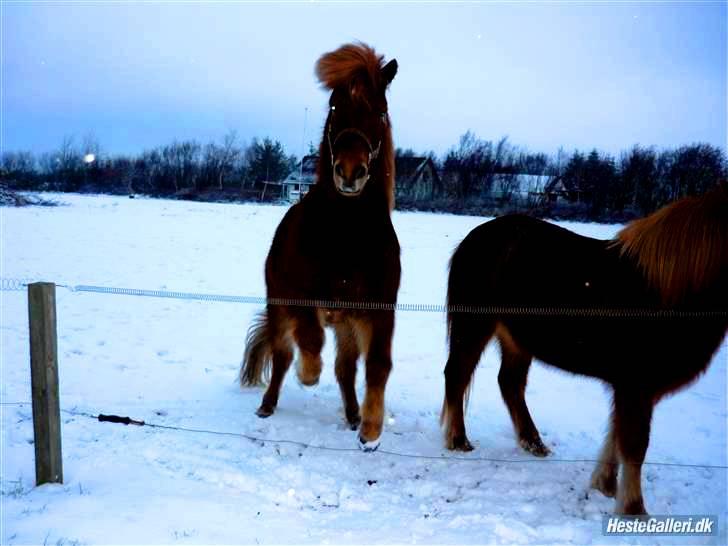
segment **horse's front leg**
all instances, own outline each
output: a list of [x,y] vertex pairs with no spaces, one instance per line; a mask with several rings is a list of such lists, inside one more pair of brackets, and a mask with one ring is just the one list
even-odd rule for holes
[[355,387],[355,382],[357,370],[357,363],[360,353],[355,331],[347,320],[335,325],[337,345],[337,352],[335,364],[335,373],[340,388],[346,419],[352,430],[356,430],[359,426],[361,421],[358,402]]
[[607,497],[615,497],[617,492],[617,480],[619,463],[616,444],[614,418],[614,413],[610,418],[609,430],[606,437],[599,457],[599,461],[592,474],[591,479],[591,487],[600,491]]
[[620,386],[615,386],[614,399],[614,422],[617,453],[622,466],[622,475],[618,487],[616,509],[617,514],[636,515],[646,514],[641,486],[641,472],[642,466],[648,446],[653,408],[652,398],[648,393],[636,392],[629,387]]
[[312,386],[318,383],[322,369],[322,362],[320,354],[324,343],[324,331],[316,308],[297,309],[294,320],[293,336],[300,350],[300,356],[296,363],[296,370],[299,381],[305,386]]
[[362,423],[359,432],[359,439],[362,449],[366,451],[376,450],[379,445],[382,430],[384,414],[384,398],[386,383],[392,368],[391,351],[391,345],[394,327],[394,311],[381,311],[368,314],[365,319],[356,322],[357,334],[362,341],[363,351],[366,355],[366,390],[361,412]]

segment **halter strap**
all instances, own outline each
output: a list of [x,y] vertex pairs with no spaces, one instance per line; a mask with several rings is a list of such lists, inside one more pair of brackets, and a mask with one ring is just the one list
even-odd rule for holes
[[331,159],[331,166],[334,167],[334,156],[333,149],[337,142],[346,134],[353,134],[363,139],[367,146],[369,151],[368,154],[368,166],[377,158],[381,147],[381,139],[377,144],[376,148],[373,147],[368,137],[361,130],[354,128],[346,128],[340,131],[334,139],[332,144],[331,137],[331,124],[329,120],[327,133],[327,137]]

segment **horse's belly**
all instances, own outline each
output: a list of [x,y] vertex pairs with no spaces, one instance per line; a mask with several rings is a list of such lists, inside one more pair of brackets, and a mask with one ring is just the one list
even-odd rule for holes
[[609,381],[639,377],[643,374],[658,374],[662,383],[669,384],[689,381],[704,369],[723,338],[726,327],[719,323],[708,321],[682,321],[666,319],[606,319],[584,318],[577,320],[520,320],[506,324],[509,333],[518,345],[543,362],[571,372],[600,378]]

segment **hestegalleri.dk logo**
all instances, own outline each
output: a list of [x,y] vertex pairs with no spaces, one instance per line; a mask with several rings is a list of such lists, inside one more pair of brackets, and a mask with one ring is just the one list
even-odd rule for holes
[[664,536],[713,536],[718,534],[718,517],[713,515],[703,515],[669,516],[665,515],[653,516],[618,516],[608,515],[603,517],[602,531],[604,535],[641,535]]

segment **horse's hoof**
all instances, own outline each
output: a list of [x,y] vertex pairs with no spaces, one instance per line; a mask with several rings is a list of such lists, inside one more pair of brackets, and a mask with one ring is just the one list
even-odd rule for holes
[[453,450],[466,452],[473,451],[474,448],[465,435],[454,437],[448,442],[447,447],[449,450]]
[[310,387],[316,386],[319,382],[319,377],[311,378],[304,378],[298,375],[299,381],[303,386]]
[[319,383],[320,376],[322,369],[322,364],[320,358],[313,361],[307,360],[297,360],[296,365],[295,363],[297,378],[301,384],[307,387],[313,387]]
[[380,444],[381,440],[381,436],[375,440],[369,441],[364,440],[360,435],[359,438],[359,447],[362,451],[367,452],[373,452],[377,450]]
[[612,498],[616,496],[617,486],[617,475],[614,473],[608,475],[600,472],[592,475],[590,487],[597,490],[607,497]]
[[646,516],[648,515],[645,508],[644,503],[642,498],[640,498],[625,503],[625,502],[618,500],[615,512],[617,515],[638,516]]
[[266,405],[262,405],[255,411],[256,415],[260,418],[266,418],[270,416],[274,413],[275,409],[275,407],[271,407]]
[[545,457],[551,454],[551,450],[543,444],[543,442],[539,439],[528,441],[530,440],[520,439],[519,444],[525,451],[529,452],[534,455],[540,457]]
[[346,420],[348,425],[350,428],[350,430],[354,431],[358,429],[360,425],[361,421],[361,418],[358,413],[355,415],[351,416],[347,416]]

